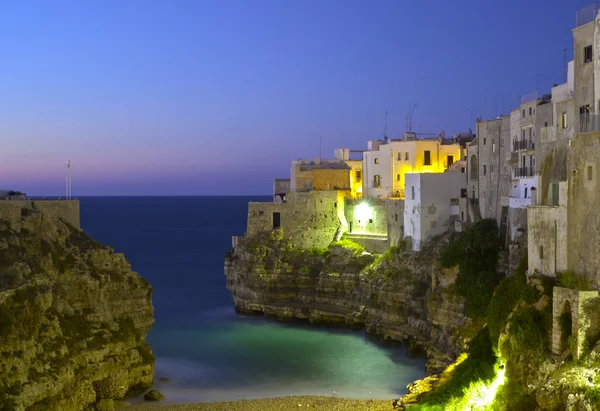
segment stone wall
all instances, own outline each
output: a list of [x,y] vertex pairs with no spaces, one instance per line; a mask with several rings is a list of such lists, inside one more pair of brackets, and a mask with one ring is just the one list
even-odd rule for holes
[[[509,115],[488,121],[481,121],[477,123],[477,149],[478,175],[475,195],[478,199],[481,218],[493,218],[500,224],[501,215],[500,198],[509,196],[511,185],[512,172],[509,167],[505,167],[507,155],[511,151],[510,120]],[[469,189],[472,190],[473,184],[469,179]],[[472,147],[469,147],[469,156],[473,153]]]
[[568,268],[567,261],[567,237],[568,227],[566,201],[566,184],[562,183],[560,186],[562,192],[561,196],[564,200],[557,206],[552,207],[548,206],[532,206],[527,209],[528,230],[527,234],[528,248],[528,271],[531,276],[536,270],[545,275],[554,277],[559,272],[564,271]]
[[61,219],[80,230],[80,211],[79,200],[0,200],[0,219],[6,220],[13,224],[21,222],[21,216],[24,209],[35,209],[42,212],[43,217],[53,222],[59,219]]
[[350,169],[320,169],[316,168],[312,170],[312,184],[314,190],[350,190]]
[[600,212],[600,184],[598,184],[600,159],[600,132],[577,134],[571,144],[571,154],[568,160],[569,164],[568,215],[568,268],[575,273],[586,274],[597,286],[600,282],[600,252]]
[[386,207],[381,203],[375,203],[367,201],[346,205],[345,210],[345,217],[348,224],[349,233],[356,234],[387,235],[388,231],[387,216],[386,218],[387,211]]
[[387,232],[390,246],[395,246],[402,242],[404,237],[404,210],[405,200],[390,200],[385,200],[385,206],[387,225]]
[[286,203],[267,203],[253,202],[249,203],[248,214],[247,235],[251,236],[263,232],[271,231],[273,229],[274,213],[279,213],[280,225],[283,230],[284,235],[300,248],[327,247],[341,231],[346,229],[347,225],[344,213],[344,191],[311,191],[309,192],[292,192],[288,194]]
[[598,297],[598,291],[580,291],[559,287],[554,287],[553,292],[553,314],[552,337],[552,351],[556,354],[561,354],[564,350],[568,348],[565,343],[565,336],[562,336],[561,323],[561,316],[565,313],[571,312],[572,326],[571,335],[575,336],[577,343],[575,350],[573,353],[574,358],[578,358],[584,345],[587,336],[591,336],[596,334],[598,330],[597,316],[592,313],[590,317],[586,305],[592,300]]

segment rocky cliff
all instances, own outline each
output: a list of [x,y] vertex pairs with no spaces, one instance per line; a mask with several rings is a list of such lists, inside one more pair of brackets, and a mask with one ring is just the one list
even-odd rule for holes
[[20,222],[0,220],[0,410],[82,410],[103,400],[119,399],[153,385],[154,357],[145,338],[153,323],[152,289],[148,282],[132,271],[124,256],[96,242],[78,229],[59,219],[53,219],[35,209],[23,208]]
[[283,320],[304,319],[314,323],[342,324],[351,327],[364,328],[370,333],[388,339],[408,342],[426,350],[429,355],[428,372],[438,372],[461,352],[472,335],[472,321],[465,314],[464,299],[456,295],[454,289],[457,270],[441,268],[438,255],[449,241],[448,237],[439,237],[418,254],[403,245],[392,248],[377,258],[365,252],[357,245],[347,241],[332,244],[328,249],[308,250],[294,248],[284,237],[281,231],[276,230],[271,233],[244,238],[226,255],[225,268],[228,288],[231,292],[237,312],[248,314],[262,314]]

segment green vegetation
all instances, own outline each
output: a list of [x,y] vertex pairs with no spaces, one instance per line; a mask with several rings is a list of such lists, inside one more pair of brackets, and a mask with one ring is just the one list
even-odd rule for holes
[[354,255],[359,255],[365,252],[365,248],[360,244],[348,239],[343,236],[339,241],[333,242],[330,246],[330,248],[339,247],[341,247],[352,251]]
[[487,310],[487,323],[493,346],[497,348],[497,343],[501,333],[505,330],[509,316],[520,301],[524,301],[527,303],[535,303],[540,297],[540,292],[533,286],[528,285],[526,276],[527,264],[527,256],[519,264],[515,272],[510,276],[502,280],[495,289],[494,293]]
[[566,271],[557,274],[557,286],[571,289],[581,291],[591,291],[592,287],[590,281],[584,276],[576,274],[570,271]]
[[469,390],[474,384],[490,382],[495,378],[496,372],[497,358],[492,347],[489,333],[487,328],[483,328],[470,343],[466,358],[448,367],[452,369],[450,379],[446,381],[442,381],[441,385],[431,392],[426,394],[417,406],[409,408],[412,410],[417,411],[454,408],[447,405],[454,400],[462,398],[466,396]]
[[456,282],[457,293],[466,298],[466,307],[468,315],[475,317],[481,317],[485,316],[488,305],[492,297],[494,289],[501,279],[501,275],[497,271],[497,259],[500,246],[498,228],[494,219],[486,219],[478,222],[469,230],[462,233],[442,251],[440,258],[442,266],[447,268],[459,265],[459,272]]

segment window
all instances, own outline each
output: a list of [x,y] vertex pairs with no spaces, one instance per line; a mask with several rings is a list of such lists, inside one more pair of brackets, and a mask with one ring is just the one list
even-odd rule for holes
[[566,127],[567,129],[567,112],[562,112],[561,117],[561,128],[565,129]]
[[486,138],[484,137],[483,141],[483,145],[487,144],[486,143]]
[[593,177],[593,171],[592,166],[588,166],[587,169],[587,177],[588,181],[591,181]]
[[362,173],[361,170],[356,170],[356,181],[359,182],[360,182],[362,177]]
[[374,188],[379,188],[381,187],[380,180],[380,175],[374,175],[374,179],[373,184]]
[[398,214],[395,214],[395,220],[397,223],[398,219]]
[[584,47],[584,63],[588,63],[592,61],[592,45],[591,45]]
[[492,139],[492,144],[493,152],[497,151],[496,150],[496,148],[495,139]]
[[337,202],[334,202],[334,208],[337,208]]
[[532,137],[532,128],[531,126],[528,130],[529,137],[530,141]]
[[379,159],[378,158],[374,158],[374,164],[379,164]]
[[405,161],[408,161],[409,159],[409,153],[407,152],[405,152]]
[[464,211],[461,211],[461,220],[464,221],[465,220],[464,217]]
[[548,123],[547,120],[544,124],[544,127],[548,127]]
[[274,212],[273,215],[273,229],[276,229],[280,227],[280,213],[278,212]]
[[522,112],[522,116],[524,119],[525,115],[525,109],[523,109]]
[[552,204],[550,205],[557,206],[558,204],[558,192],[557,183],[552,183]]
[[529,114],[531,117],[532,113],[532,107],[529,107]]
[[542,261],[544,257],[543,249],[543,246],[540,246],[539,249],[539,257]]
[[429,150],[425,150],[424,153],[424,165],[431,165],[431,152]]
[[452,155],[447,155],[447,166],[448,168],[452,166],[454,163],[454,156]]
[[535,108],[533,108],[533,109],[533,113],[535,116],[536,112]]
[[493,173],[494,171],[494,167],[492,164],[490,167],[490,172]]
[[411,199],[414,200],[415,198],[415,191],[414,186],[411,186]]
[[398,152],[397,155],[397,159],[399,162],[402,158],[402,152]]
[[525,137],[525,129],[522,129],[522,138],[524,141]]
[[400,174],[397,174],[397,181],[400,181]]
[[580,114],[583,114],[590,113],[590,106],[588,105],[583,105],[585,106],[581,106],[579,109]]
[[486,165],[483,165],[483,174],[485,177],[487,170],[487,169]]

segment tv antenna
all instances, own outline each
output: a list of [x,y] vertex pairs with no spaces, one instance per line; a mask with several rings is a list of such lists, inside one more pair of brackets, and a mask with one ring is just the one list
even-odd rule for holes
[[72,179],[71,170],[71,164],[70,160],[67,160],[66,175],[66,199],[69,200],[71,199],[71,183]]
[[567,60],[567,56],[568,48],[565,48],[564,50],[564,54],[563,58],[564,62],[564,81],[565,83],[568,81],[568,77],[567,75],[568,71]]
[[390,112],[390,110],[388,109],[386,109],[385,114],[385,118],[384,135],[384,139],[387,138],[387,129],[388,121],[387,123],[388,115]]
[[418,105],[418,103],[413,104],[415,105],[409,104],[409,108],[408,113],[406,117],[407,119],[407,123],[406,130],[407,132],[411,132],[412,130],[412,115],[414,111],[414,110]]

